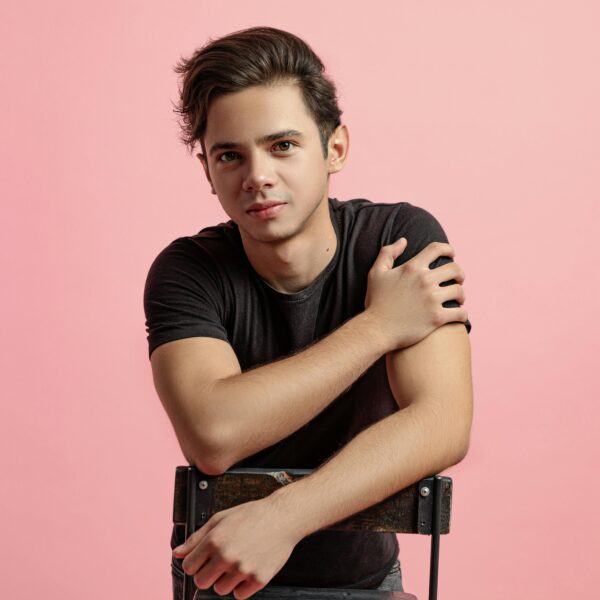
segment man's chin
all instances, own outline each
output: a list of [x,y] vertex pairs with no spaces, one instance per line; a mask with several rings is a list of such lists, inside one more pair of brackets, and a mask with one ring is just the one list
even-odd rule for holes
[[239,227],[243,238],[245,238],[254,242],[265,243],[282,243],[294,237],[298,232],[295,230],[290,230],[289,228],[271,227],[262,228],[254,227]]

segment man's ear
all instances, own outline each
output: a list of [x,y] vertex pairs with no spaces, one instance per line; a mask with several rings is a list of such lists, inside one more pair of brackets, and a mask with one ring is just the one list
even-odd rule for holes
[[195,154],[200,161],[203,167],[206,177],[208,181],[211,186],[211,192],[212,194],[216,194],[210,175],[206,158],[205,154],[200,153]]
[[336,128],[329,138],[328,147],[328,154],[327,161],[328,173],[334,173],[342,170],[346,160],[349,148],[349,133],[346,124],[342,124]]

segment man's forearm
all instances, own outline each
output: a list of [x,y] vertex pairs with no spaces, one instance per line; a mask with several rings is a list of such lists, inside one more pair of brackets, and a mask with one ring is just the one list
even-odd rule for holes
[[362,431],[334,456],[309,476],[281,488],[265,499],[273,505],[273,509],[287,516],[290,529],[298,534],[299,539],[348,517],[375,504],[424,477],[438,473],[461,460],[467,451],[470,423],[468,415],[456,420],[448,419],[444,421],[443,415],[415,406],[411,406],[389,416]]
[[286,437],[310,421],[351,385],[366,370],[379,358],[391,349],[389,339],[366,311],[348,321],[321,340],[298,353],[277,361],[219,381],[209,391],[214,412],[211,417],[219,426],[219,430],[227,432],[225,440],[215,452],[213,464],[219,465],[217,470],[225,470],[232,465]]

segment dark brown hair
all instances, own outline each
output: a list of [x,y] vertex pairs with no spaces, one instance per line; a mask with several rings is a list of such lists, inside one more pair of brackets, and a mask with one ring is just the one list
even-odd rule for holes
[[256,85],[265,85],[288,82],[296,83],[300,89],[305,103],[319,130],[324,156],[327,157],[327,144],[332,133],[341,123],[340,119],[342,112],[338,106],[335,85],[324,73],[324,65],[315,53],[302,39],[286,31],[270,27],[253,27],[213,40],[196,50],[189,59],[182,58],[174,67],[174,71],[183,76],[179,90],[179,102],[173,110],[180,115],[181,140],[192,154],[196,140],[200,142],[205,153],[203,141],[207,125],[207,115],[210,104],[217,97]]

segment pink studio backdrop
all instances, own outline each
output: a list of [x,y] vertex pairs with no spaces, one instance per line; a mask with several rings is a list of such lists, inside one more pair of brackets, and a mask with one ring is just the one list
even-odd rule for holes
[[[142,291],[148,267],[158,252],[173,239],[226,219],[195,161],[177,140],[178,129],[171,108],[177,84],[172,64],[212,37],[254,25],[272,25],[295,32],[312,44],[336,82],[352,139],[347,169],[334,177],[330,195],[343,199],[365,197],[375,201],[408,201],[432,212],[442,223],[467,275],[465,286],[470,317],[476,407],[470,454],[447,473],[455,479],[452,533],[441,541],[440,598],[475,599],[591,597],[599,548],[598,417],[598,253],[600,138],[599,11],[597,2],[506,1],[502,2],[380,2],[352,4],[336,0],[305,5],[267,1],[222,5],[206,2],[4,3],[0,16],[2,83],[2,282],[2,424],[1,597],[24,600],[42,593],[47,600],[125,598],[166,599],[170,597],[170,528],[174,467],[185,462],[153,387],[144,329]],[[428,539],[404,535],[400,543],[406,590],[426,595]]]

